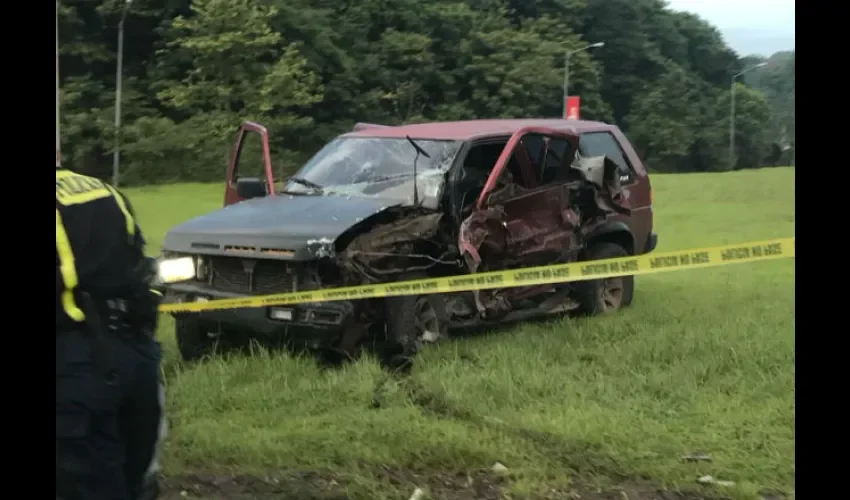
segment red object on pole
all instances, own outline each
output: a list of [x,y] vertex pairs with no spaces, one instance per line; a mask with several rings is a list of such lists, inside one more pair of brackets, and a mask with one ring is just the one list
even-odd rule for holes
[[563,117],[566,119],[579,119],[580,101],[580,96],[566,96],[564,104],[564,112]]

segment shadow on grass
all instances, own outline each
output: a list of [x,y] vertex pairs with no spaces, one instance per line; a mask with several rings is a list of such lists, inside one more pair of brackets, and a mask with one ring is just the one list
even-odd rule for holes
[[[243,356],[248,357],[272,355],[279,353],[292,357],[311,360],[324,370],[335,370],[365,357],[375,359],[388,374],[399,376],[409,375],[416,360],[416,355],[403,355],[400,348],[392,343],[373,340],[366,340],[352,353],[329,349],[311,349],[294,346],[285,342],[266,339],[251,338],[236,342],[232,341],[214,346],[212,354],[200,360],[188,362],[182,360],[164,366],[164,375],[172,375],[190,365],[207,362],[211,360]],[[565,317],[544,316],[543,317],[489,324],[482,324],[453,331],[443,342],[451,342],[461,339],[467,339],[491,335],[505,334],[520,324],[531,325],[541,325],[554,324]],[[461,360],[475,362],[472,358],[466,359]]]

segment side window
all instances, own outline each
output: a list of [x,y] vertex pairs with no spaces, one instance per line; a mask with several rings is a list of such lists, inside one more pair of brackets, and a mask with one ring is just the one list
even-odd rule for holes
[[251,177],[265,180],[265,172],[263,158],[262,137],[259,133],[248,131],[244,136],[238,154],[233,180],[235,181],[242,177]]
[[[474,146],[469,152],[464,162],[464,167],[465,171],[477,171],[479,175],[483,175],[485,181],[494,167],[498,159],[505,147],[507,141],[481,144]],[[504,172],[508,172],[512,182],[520,185],[524,184],[523,171],[516,150],[511,155],[502,174],[501,181],[507,181]],[[521,143],[516,147],[521,148],[525,146]],[[467,172],[471,174],[474,172]]]
[[463,161],[464,178],[469,178],[476,179],[476,182],[485,182],[505,145],[504,141],[491,143],[477,144],[471,147]]
[[457,187],[462,210],[471,207],[481,192],[501,152],[505,146],[505,142],[495,142],[491,143],[477,144],[471,147],[463,161],[463,167],[462,174]]
[[558,138],[548,138],[544,156],[541,162],[535,169],[540,185],[547,185],[562,177],[557,174],[563,167],[562,161],[569,153],[570,144],[567,140]]
[[529,134],[523,137],[520,143],[525,147],[530,159],[535,172],[537,172],[542,161],[546,150],[546,141],[544,137],[540,135]]
[[605,155],[616,164],[618,165],[620,174],[620,182],[624,184],[630,183],[634,181],[634,174],[624,154],[616,140],[609,132],[593,132],[580,135],[580,142],[579,151],[582,156],[598,156]]

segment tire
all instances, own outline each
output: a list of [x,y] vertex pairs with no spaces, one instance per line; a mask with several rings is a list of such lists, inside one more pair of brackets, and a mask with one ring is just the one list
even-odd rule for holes
[[[630,305],[633,299],[634,291],[634,276],[622,276],[622,277],[575,282],[574,288],[574,297],[579,304],[576,313],[581,316],[594,316],[612,313]],[[624,247],[610,242],[599,242],[590,244],[583,254],[582,261],[587,261],[626,257],[630,256]]]
[[175,318],[175,335],[179,352],[183,360],[187,362],[197,361],[205,357],[215,353],[219,338],[208,335],[209,331],[208,324],[191,317],[182,317],[180,318]]
[[[446,336],[447,327],[445,309],[445,301],[442,295],[436,294],[425,295],[392,297],[385,299],[386,336],[392,356],[408,359],[414,356],[421,346],[425,343],[434,342]],[[424,336],[423,326],[428,327],[433,335]]]

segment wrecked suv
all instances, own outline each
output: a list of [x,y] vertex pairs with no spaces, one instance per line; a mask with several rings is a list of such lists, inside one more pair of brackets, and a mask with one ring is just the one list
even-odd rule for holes
[[[162,259],[185,269],[166,277],[167,301],[196,301],[465,274],[569,262],[624,257],[653,251],[658,240],[653,230],[650,183],[644,166],[618,127],[592,121],[535,119],[531,120],[484,120],[389,126],[362,124],[329,142],[294,175],[275,183],[265,127],[249,122],[241,125],[227,171],[223,208],[178,225],[165,235]],[[226,345],[251,338],[273,340],[307,347],[354,353],[368,342],[381,342],[409,355],[422,344],[472,326],[564,313],[592,315],[613,311],[632,303],[635,279],[629,277],[479,291],[174,314],[178,347],[185,360],[207,355],[219,341]],[[259,139],[259,161],[246,161],[244,143],[249,136]],[[258,177],[242,171],[262,165]]]

